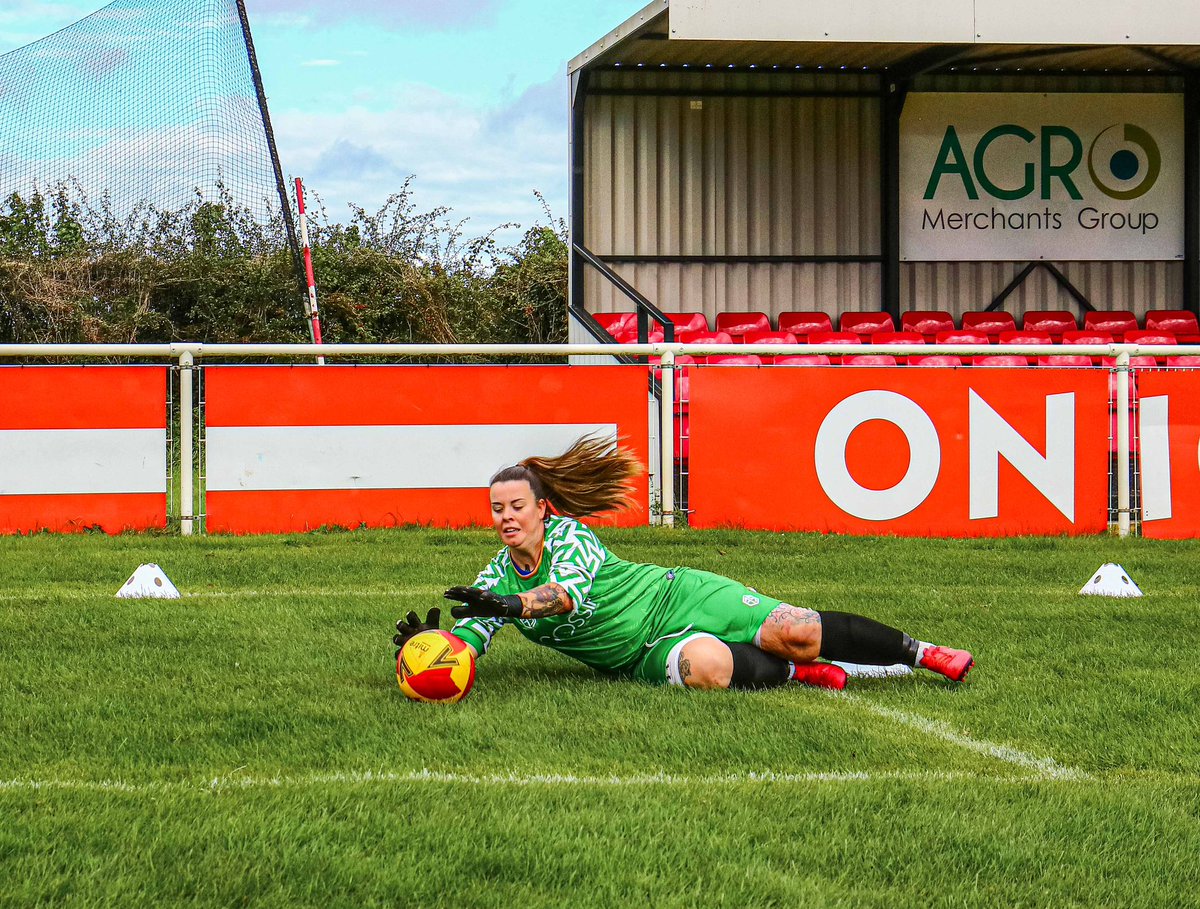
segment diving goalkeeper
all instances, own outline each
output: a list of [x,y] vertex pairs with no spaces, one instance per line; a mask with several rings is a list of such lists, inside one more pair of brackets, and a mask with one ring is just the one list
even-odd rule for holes
[[[846,672],[829,660],[885,666],[900,663],[929,670],[955,682],[962,681],[974,664],[970,652],[928,644],[870,618],[838,611],[814,611],[765,596],[733,580],[705,571],[628,562],[612,553],[580,518],[630,506],[631,482],[642,470],[635,457],[612,441],[585,437],[557,458],[530,457],[497,473],[490,482],[492,520],[503,547],[470,585],[451,587],[444,596],[458,603],[450,610],[458,621],[451,630],[479,656],[486,653],[497,631],[511,623],[524,636],[611,675],[693,688],[770,688],[793,681],[836,690],[845,687]],[[397,622],[397,647],[418,632],[438,627],[441,610],[432,609],[423,623],[414,612]]]

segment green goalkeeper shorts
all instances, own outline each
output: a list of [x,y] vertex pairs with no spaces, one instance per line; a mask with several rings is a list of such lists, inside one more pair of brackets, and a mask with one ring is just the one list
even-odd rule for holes
[[644,654],[627,671],[633,678],[655,684],[664,684],[670,681],[668,666],[673,651],[695,636],[702,635],[712,636],[724,642],[753,644],[764,621],[782,601],[762,595],[740,583],[716,574],[695,569],[682,568],[674,570],[668,593],[665,616],[655,637],[644,645]]

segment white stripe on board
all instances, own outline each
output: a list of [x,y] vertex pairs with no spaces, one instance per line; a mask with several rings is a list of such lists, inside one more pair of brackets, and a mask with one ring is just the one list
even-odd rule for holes
[[328,426],[280,427],[276,426],[210,427],[207,431],[207,490],[216,491],[480,488],[500,469],[532,455],[549,456],[560,454],[582,435],[595,433],[615,440],[617,432],[616,424],[573,423],[551,424]]
[[999,776],[968,772],[924,771],[833,772],[784,773],[767,771],[691,776],[662,773],[655,774],[594,776],[567,774],[474,774],[423,769],[409,772],[367,771],[349,771],[304,775],[260,777],[231,774],[206,780],[178,781],[143,781],[64,779],[18,779],[0,780],[0,792],[53,790],[134,793],[177,791],[212,791],[265,788],[317,788],[334,785],[444,784],[521,787],[677,787],[696,786],[708,788],[748,785],[829,783],[842,784],[885,782],[943,782],[966,781],[1026,783],[1048,779],[1043,775]]
[[944,722],[885,707],[843,692],[840,696],[857,704],[878,715],[895,721],[933,736],[954,745],[1000,761],[1030,770],[1047,779],[1066,780],[1086,779],[1090,776],[1082,771],[1062,765],[1048,757],[1038,757],[1009,746],[971,737],[957,731]]
[[135,493],[166,493],[166,429],[126,429],[72,429],[0,430],[0,495],[45,495]]

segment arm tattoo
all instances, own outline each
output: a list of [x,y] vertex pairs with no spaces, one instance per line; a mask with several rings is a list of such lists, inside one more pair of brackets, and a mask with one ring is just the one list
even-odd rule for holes
[[529,619],[534,619],[567,613],[574,609],[574,605],[569,595],[561,585],[552,582],[520,594],[523,606],[522,618]]

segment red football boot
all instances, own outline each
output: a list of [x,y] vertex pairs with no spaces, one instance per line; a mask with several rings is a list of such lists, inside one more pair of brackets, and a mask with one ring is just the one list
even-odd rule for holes
[[844,669],[831,663],[802,663],[795,664],[792,680],[810,686],[842,691],[846,685],[847,674]]
[[972,654],[968,651],[938,646],[931,646],[926,649],[919,663],[921,667],[942,675],[952,681],[961,682],[972,667],[974,662]]

